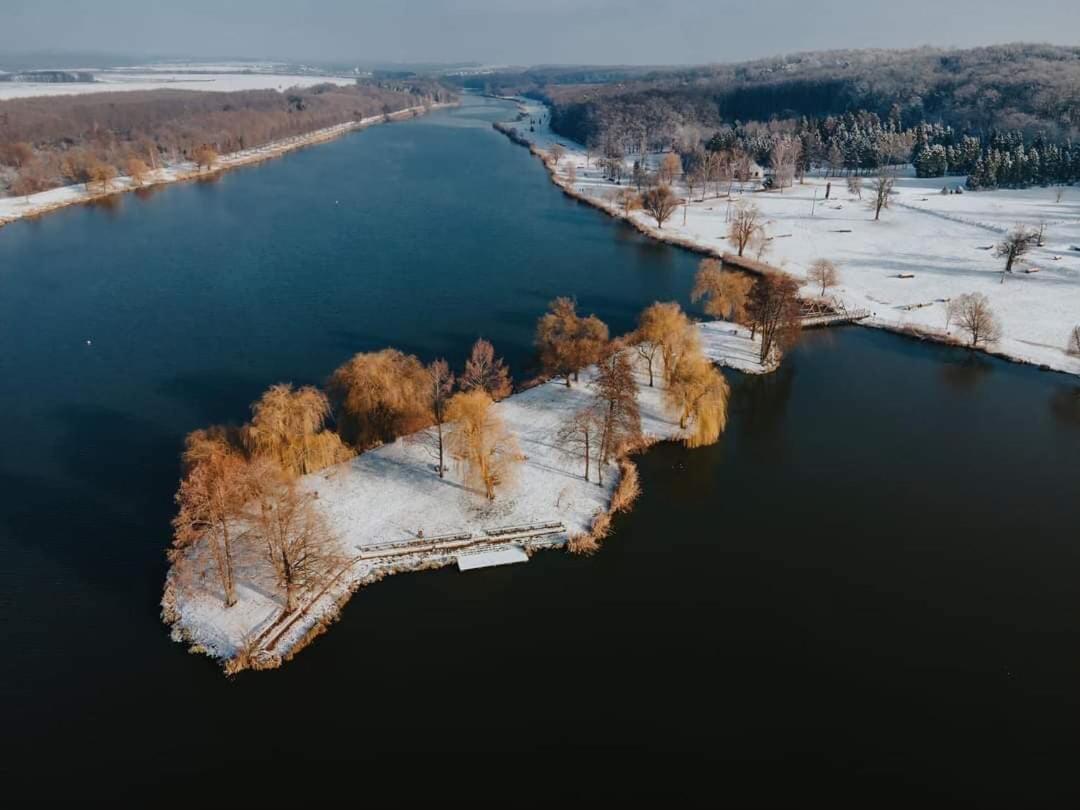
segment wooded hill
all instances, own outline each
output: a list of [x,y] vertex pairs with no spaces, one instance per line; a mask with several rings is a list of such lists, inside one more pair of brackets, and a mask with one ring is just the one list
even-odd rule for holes
[[778,139],[795,138],[802,170],[817,165],[844,172],[871,172],[889,164],[913,161],[920,175],[970,174],[972,187],[1077,182],[1080,173],[1080,89],[1080,48],[1021,44],[962,50],[921,49],[900,51],[870,50],[807,53],[737,64],[674,69],[612,68],[539,68],[514,74],[473,77],[494,90],[523,92],[543,99],[552,105],[551,126],[557,133],[611,155],[670,149],[682,154],[684,165],[693,165],[700,150],[738,149],[767,166]]
[[554,122],[561,134],[583,141],[598,134],[611,112],[626,106],[642,106],[676,120],[713,126],[740,121],[830,116],[861,110],[887,118],[897,106],[902,124],[908,128],[922,122],[943,124],[966,132],[986,134],[992,129],[1016,129],[1060,140],[1080,135],[1080,47],[1013,44],[962,50],[921,49],[907,50],[852,50],[806,53],[741,63],[676,69],[613,68],[608,70],[575,68],[540,68],[520,73],[483,77],[492,87],[520,86],[551,101],[557,107]]
[[284,91],[258,90],[226,93],[170,90],[132,91],[83,95],[46,96],[0,101],[0,193],[28,193],[70,183],[84,182],[87,164],[111,166],[123,174],[126,162],[134,158],[152,167],[190,157],[203,146],[225,154],[342,123],[417,106],[453,100],[451,89],[430,80],[359,83],[350,87],[327,84]]

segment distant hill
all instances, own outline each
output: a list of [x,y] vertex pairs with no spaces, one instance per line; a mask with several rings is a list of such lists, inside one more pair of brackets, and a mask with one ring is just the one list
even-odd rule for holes
[[583,141],[598,134],[608,116],[622,107],[637,106],[648,114],[702,126],[717,126],[741,121],[821,117],[855,111],[873,112],[884,119],[896,116],[905,127],[926,121],[982,136],[993,130],[1019,130],[1059,142],[1080,136],[1080,47],[1027,44],[1011,44],[970,49],[852,50],[804,53],[740,63],[681,68],[543,68],[479,77],[490,88],[525,92],[543,97],[555,106],[552,124],[562,135]]

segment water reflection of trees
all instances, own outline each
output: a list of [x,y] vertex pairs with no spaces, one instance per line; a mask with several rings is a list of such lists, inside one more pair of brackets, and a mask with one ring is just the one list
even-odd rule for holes
[[784,418],[792,392],[796,369],[794,363],[784,362],[774,373],[761,375],[731,373],[726,375],[731,388],[730,413],[738,419],[742,430],[746,435],[758,436],[772,433]]
[[1056,421],[1060,424],[1072,427],[1080,428],[1080,386],[1063,386],[1057,388],[1051,396],[1049,402],[1051,413]]
[[138,199],[143,200],[149,199],[163,190],[164,186],[160,184],[158,185],[137,187],[133,192]]
[[990,360],[978,353],[965,351],[961,356],[955,359],[949,359],[942,363],[940,373],[942,381],[949,387],[960,392],[969,392],[975,389],[980,382],[991,373],[993,366]]
[[111,215],[115,215],[120,209],[122,205],[122,195],[118,193],[91,199],[87,204],[93,208],[101,210]]

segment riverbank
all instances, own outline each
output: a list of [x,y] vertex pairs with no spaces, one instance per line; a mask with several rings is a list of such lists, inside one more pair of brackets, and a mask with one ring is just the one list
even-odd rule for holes
[[126,176],[116,177],[106,190],[93,190],[86,184],[77,184],[55,188],[25,197],[0,197],[0,227],[20,219],[37,217],[68,206],[87,203],[120,194],[182,181],[204,179],[228,170],[252,165],[281,156],[295,150],[327,142],[349,133],[391,120],[399,120],[423,114],[429,110],[454,106],[454,104],[434,104],[427,107],[415,106],[385,115],[374,116],[313,131],[305,135],[295,136],[252,148],[220,156],[212,168],[201,170],[192,162],[186,161],[166,166],[150,171],[145,182],[137,184]]
[[[592,368],[569,388],[562,381],[549,381],[515,394],[493,406],[519,443],[524,459],[514,480],[500,489],[493,503],[468,488],[458,469],[451,468],[442,479],[435,474],[430,437],[425,430],[301,479],[338,541],[343,567],[319,592],[306,595],[296,613],[286,614],[275,582],[266,580],[255,561],[236,560],[238,604],[225,609],[205,548],[197,545],[170,569],[162,602],[163,618],[172,628],[173,638],[220,661],[228,672],[276,667],[296,654],[331,624],[354,592],[391,574],[450,566],[475,553],[535,552],[603,536],[610,511],[627,508],[633,499],[633,486],[620,490],[621,483],[637,479],[630,460],[609,463],[602,484],[583,478],[584,459],[566,454],[553,438],[563,422],[596,399],[591,387]],[[755,361],[759,345],[744,328],[724,322],[699,323],[705,355],[718,364],[758,374],[771,371]],[[650,388],[644,363],[638,358],[636,373],[644,439],[641,445],[681,439],[683,432],[666,411],[661,382]]]
[[[1069,333],[1080,321],[1080,246],[1080,190],[1048,188],[940,194],[942,185],[955,186],[963,179],[899,178],[890,206],[876,223],[866,201],[846,191],[843,178],[810,177],[781,193],[736,187],[731,196],[699,191],[660,228],[643,211],[624,211],[614,200],[621,185],[606,179],[582,146],[550,132],[547,107],[536,101],[517,99],[523,120],[498,124],[496,128],[543,159],[553,182],[566,194],[627,222],[648,237],[718,259],[731,248],[726,238],[730,205],[750,201],[761,209],[769,239],[765,260],[799,280],[805,297],[816,297],[821,291],[806,282],[806,271],[814,260],[827,257],[839,266],[840,283],[826,294],[850,310],[865,309],[872,313],[862,324],[953,345],[963,338],[946,317],[948,300],[965,293],[985,294],[1002,326],[1002,339],[981,350],[1006,359],[1073,374],[1080,374],[1080,358],[1065,353]],[[1002,262],[993,255],[993,246],[1016,224],[1045,229],[1045,245],[1035,249],[1002,284]],[[557,166],[552,163],[549,150],[557,143],[565,152]],[[650,155],[646,161],[655,165],[661,156]]]

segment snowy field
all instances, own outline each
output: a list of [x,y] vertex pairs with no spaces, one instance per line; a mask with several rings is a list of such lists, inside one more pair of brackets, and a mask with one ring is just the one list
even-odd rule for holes
[[[1080,213],[1080,188],[1065,188],[1057,202],[1058,187],[939,194],[943,185],[959,186],[964,178],[899,178],[890,206],[876,223],[868,206],[871,178],[864,178],[863,201],[848,194],[845,179],[814,177],[781,192],[746,191],[733,197],[755,203],[762,211],[771,240],[764,260],[802,280],[814,259],[828,258],[838,265],[841,284],[828,292],[851,309],[866,309],[874,314],[864,324],[893,328],[912,328],[945,336],[947,300],[963,293],[985,293],[1002,325],[1003,338],[991,349],[1016,359],[1080,375],[1080,359],[1065,354],[1068,333],[1080,322],[1080,249]],[[681,208],[664,226],[662,233],[719,252],[732,250],[726,238],[728,198],[707,196],[687,206],[685,225]],[[583,147],[551,133],[546,123],[530,133],[528,120],[515,125],[520,135],[545,150],[557,141],[568,150],[559,167],[562,181],[569,166],[576,168],[575,191],[608,203],[616,185],[605,181],[593,165],[587,166]],[[1003,261],[993,255],[993,247],[1016,223],[1045,228],[1045,247],[1034,249],[1002,283]],[[546,116],[548,109],[531,100],[522,105],[532,117]],[[650,231],[656,223],[641,211],[630,215]],[[808,297],[820,293],[808,284],[801,292]],[[830,200],[824,200],[827,181],[832,183]],[[961,337],[953,327],[949,336]]]
[[74,95],[109,92],[163,89],[227,92],[246,90],[273,89],[281,91],[294,87],[306,87],[327,83],[350,85],[355,83],[355,77],[339,77],[316,75],[295,75],[264,73],[252,73],[170,72],[165,69],[148,69],[142,72],[124,70],[92,71],[97,81],[90,83],[5,82],[0,82],[0,100],[43,96]]
[[[570,388],[554,380],[512,396],[494,406],[526,456],[514,481],[501,489],[492,503],[463,483],[461,472],[452,462],[444,480],[438,478],[430,443],[420,440],[422,434],[406,437],[303,479],[340,542],[342,556],[353,559],[362,548],[382,543],[415,541],[449,533],[561,521],[569,534],[587,532],[595,515],[608,509],[619,469],[610,464],[603,486],[583,480],[583,459],[566,456],[553,442],[562,421],[594,400],[588,371]],[[171,571],[165,601],[166,613],[177,617],[173,633],[226,661],[281,617],[283,601],[273,581],[258,581],[240,560],[236,606],[223,608],[221,591],[208,560],[200,558],[191,568],[210,572],[191,582]],[[380,567],[385,571],[453,564],[454,555],[414,556],[391,563],[366,560],[353,562],[342,576],[283,637],[271,652],[282,655],[324,617],[334,615],[337,603],[362,584],[378,577]],[[720,321],[701,325],[707,354],[715,361],[759,373],[765,370],[752,360],[758,348],[745,331]],[[643,432],[654,439],[671,439],[680,436],[679,424],[665,412],[660,381],[651,389],[643,366],[637,369]]]

